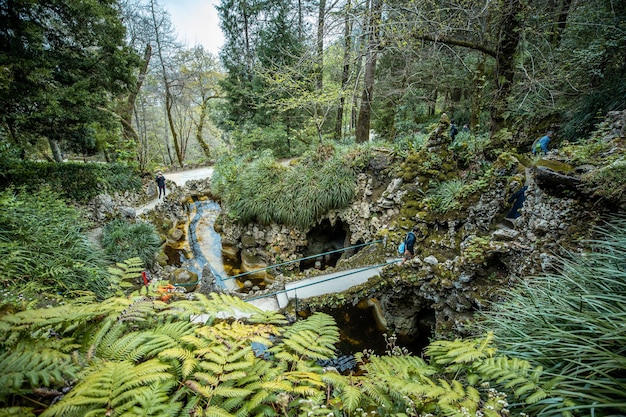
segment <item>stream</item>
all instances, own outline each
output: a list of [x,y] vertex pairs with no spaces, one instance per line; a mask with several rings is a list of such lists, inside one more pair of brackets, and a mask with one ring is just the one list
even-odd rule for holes
[[193,255],[192,259],[185,260],[184,266],[198,275],[198,279],[202,281],[202,272],[205,266],[209,267],[215,278],[216,285],[222,288],[233,290],[236,286],[233,280],[228,278],[228,275],[225,270],[222,255],[221,235],[215,231],[214,224],[221,212],[221,207],[217,202],[209,200],[197,200],[188,205],[190,219],[189,228],[189,242]]

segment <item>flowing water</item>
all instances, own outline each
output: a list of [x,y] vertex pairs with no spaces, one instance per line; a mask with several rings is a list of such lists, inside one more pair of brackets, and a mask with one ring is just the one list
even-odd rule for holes
[[190,270],[197,274],[200,281],[202,278],[202,272],[205,265],[209,267],[216,279],[216,285],[222,288],[233,289],[235,285],[228,275],[225,271],[222,255],[221,235],[215,231],[214,224],[221,211],[221,207],[217,202],[209,200],[197,200],[188,205],[191,220],[189,224],[189,242],[193,254],[193,258],[186,261],[185,266]]

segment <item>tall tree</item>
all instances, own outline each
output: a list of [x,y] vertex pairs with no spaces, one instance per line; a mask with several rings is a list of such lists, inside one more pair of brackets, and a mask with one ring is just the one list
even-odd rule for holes
[[342,136],[342,131],[345,102],[345,96],[350,74],[351,51],[352,47],[352,0],[347,0],[345,5],[344,20],[343,47],[343,63],[341,75],[341,94],[337,111],[334,135],[335,139],[340,139]]
[[80,141],[82,149],[93,150],[96,142],[89,135],[91,125],[95,122],[110,129],[116,125],[110,112],[101,110],[109,105],[109,98],[125,90],[133,83],[133,71],[138,63],[137,57],[125,42],[125,29],[121,22],[115,1],[90,1],[86,0],[33,2],[28,0],[7,0],[0,3],[0,65],[4,70],[1,80],[0,97],[1,122],[12,144],[22,149],[44,137],[48,141],[55,160],[61,161],[60,144]]
[[164,135],[166,147],[170,156],[172,162],[174,162],[170,155],[169,135],[171,135],[177,162],[183,168],[187,141],[186,135],[181,137],[180,133],[177,129],[173,114],[174,96],[173,89],[178,80],[173,79],[170,59],[173,52],[180,47],[175,40],[175,33],[168,15],[161,7],[156,0],[150,0],[150,14],[152,26],[154,33],[154,48],[157,59],[157,64],[164,90],[165,113],[168,132]]
[[229,122],[233,124],[241,124],[254,117],[256,106],[253,93],[254,89],[253,83],[257,36],[259,31],[260,17],[262,6],[258,0],[222,0],[217,8],[220,19],[220,25],[225,37],[225,42],[220,53],[220,57],[227,73],[222,85],[227,98]]
[[370,128],[372,104],[375,80],[375,74],[377,61],[380,45],[380,28],[382,16],[383,0],[370,0],[369,9],[369,20],[367,28],[368,39],[367,48],[367,53],[365,67],[364,85],[356,128],[356,141],[360,143],[368,141]]

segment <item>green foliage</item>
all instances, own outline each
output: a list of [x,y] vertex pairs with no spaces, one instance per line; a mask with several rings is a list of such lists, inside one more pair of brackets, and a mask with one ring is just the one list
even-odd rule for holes
[[70,142],[76,147],[94,148],[88,143],[94,136],[85,133],[93,122],[98,121],[103,125],[117,126],[110,112],[103,111],[111,98],[123,93],[132,82],[134,69],[138,63],[137,55],[125,44],[125,32],[118,9],[112,2],[51,0],[44,2],[17,1],[1,9],[5,29],[0,34],[0,43],[5,46],[0,57],[0,65],[3,69],[2,87],[0,91],[0,102],[2,106],[3,122],[11,133],[14,146],[25,149],[27,141],[33,143],[42,137],[53,140]]
[[585,187],[594,197],[598,197],[606,200],[613,204],[620,204],[626,201],[626,181],[623,180],[626,178],[626,161],[616,161],[615,163],[590,172],[582,176],[583,182]]
[[152,224],[143,222],[130,222],[124,219],[119,218],[109,222],[103,227],[102,244],[105,252],[111,261],[115,262],[136,257],[140,258],[147,267],[152,267],[155,262],[155,254],[158,252],[161,242],[155,228]]
[[446,181],[436,184],[433,189],[428,192],[426,202],[431,211],[440,214],[444,214],[450,211],[460,209],[461,205],[460,196],[465,184],[462,179],[453,179],[455,180]]
[[9,189],[0,193],[0,281],[14,293],[21,294],[26,290],[34,290],[38,293],[47,291],[69,295],[91,290],[99,296],[106,296],[110,291],[110,286],[104,265],[104,254],[90,243],[83,233],[86,226],[77,210],[68,206],[53,192],[47,189],[31,193]]
[[539,398],[523,411],[535,415],[622,415],[626,413],[623,394],[626,390],[626,356],[623,348],[626,344],[623,328],[626,318],[626,262],[626,219],[620,217],[614,219],[601,230],[598,239],[590,242],[591,250],[581,254],[577,253],[558,262],[557,273],[543,275],[527,281],[519,289],[507,290],[507,302],[494,306],[493,312],[485,313],[480,325],[481,329],[493,329],[498,345],[503,351],[545,369],[542,381],[552,383],[546,399]]
[[487,134],[476,134],[472,132],[464,132],[462,131],[458,133],[450,147],[458,159],[460,165],[466,167],[473,162],[477,162],[484,157],[483,154],[489,143],[490,139]]
[[491,249],[491,239],[487,237],[472,236],[467,242],[463,248],[462,252],[463,256],[473,263],[480,264],[485,264],[488,254]]
[[47,186],[60,194],[67,199],[80,202],[86,202],[102,192],[122,192],[127,191],[138,192],[143,188],[138,174],[130,167],[119,164],[56,163],[25,161],[19,161],[0,167],[0,185],[6,187],[12,186],[16,187],[24,187],[32,193],[43,186]]
[[280,124],[275,124],[265,127],[243,126],[245,127],[235,129],[232,133],[232,139],[236,146],[236,150],[238,154],[257,154],[270,149],[277,158],[283,158],[302,153],[302,149],[298,149],[292,145],[301,145],[301,143],[296,141],[291,141],[284,126]]
[[[417,415],[425,413],[441,417],[480,413],[490,416],[506,416],[509,396],[531,404],[551,396],[548,387],[542,384],[543,370],[531,366],[527,361],[498,354],[492,334],[477,339],[433,342],[426,352],[431,362],[391,346],[387,355],[356,354],[361,371],[347,377],[330,368],[323,368],[314,361],[333,357],[340,334],[331,316],[319,312],[290,325],[279,313],[268,314],[238,298],[224,294],[213,294],[210,299],[200,294],[168,303],[161,301],[160,283],[153,283],[128,297],[112,298],[96,303],[93,298],[77,299],[65,305],[46,309],[24,311],[0,317],[0,362],[6,369],[0,388],[0,400],[18,406],[37,397],[44,416],[122,415],[183,417],[191,414],[223,416],[270,415],[359,415],[364,409],[373,415]],[[66,385],[72,388],[53,403],[42,403],[39,394],[44,391],[57,392]],[[254,351],[252,342],[267,347],[262,354]],[[238,320],[223,320],[231,315]],[[496,392],[490,385],[501,387]]]
[[350,163],[343,156],[336,155],[333,150],[324,163],[313,161],[296,166],[284,167],[279,164],[267,153],[245,165],[243,159],[228,158],[220,161],[214,171],[212,182],[214,192],[223,200],[228,209],[228,214],[238,221],[244,223],[257,221],[263,224],[274,222],[304,228],[308,228],[329,210],[347,207],[351,202],[356,190],[356,178]]
[[141,274],[144,270],[144,263],[142,259],[138,257],[134,258],[128,259],[123,262],[119,262],[113,267],[109,267],[108,270],[111,280],[116,287],[125,288],[133,287],[138,284],[143,285]]

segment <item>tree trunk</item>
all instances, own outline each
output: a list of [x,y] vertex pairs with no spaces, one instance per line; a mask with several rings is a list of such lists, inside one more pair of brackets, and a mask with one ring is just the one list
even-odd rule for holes
[[321,94],[323,87],[323,50],[324,44],[323,40],[324,34],[325,16],[325,12],[326,0],[319,0],[318,20],[317,35],[317,54],[316,85],[317,91]]
[[521,0],[503,0],[502,18],[500,25],[498,44],[496,50],[496,60],[495,83],[496,90],[492,101],[491,114],[491,133],[492,135],[504,127],[505,121],[504,115],[508,106],[508,100],[512,89],[515,72],[515,64],[514,59],[521,36],[523,19],[521,15],[522,9]]
[[473,83],[473,90],[471,93],[471,110],[469,124],[471,130],[474,130],[478,126],[480,118],[481,106],[483,99],[483,93],[485,85],[484,77],[485,65],[485,55],[481,54],[474,73]]
[[211,158],[211,154],[209,145],[204,139],[202,135],[204,124],[206,117],[206,112],[208,104],[208,99],[204,98],[201,103],[200,110],[199,120],[196,129],[196,138],[208,160]]
[[342,94],[341,94],[339,106],[337,110],[337,115],[334,133],[334,137],[338,140],[342,138],[342,133],[343,117],[345,102],[345,94],[349,78],[350,66],[351,41],[352,27],[350,14],[351,10],[351,0],[348,0],[346,6],[344,28],[344,46],[343,67],[341,85]]
[[553,31],[553,35],[551,40],[552,46],[559,46],[563,32],[565,30],[571,6],[572,0],[563,0],[558,14],[556,23],[556,27]]
[[141,68],[137,79],[137,83],[130,92],[127,98],[126,103],[120,110],[119,114],[122,122],[122,128],[123,134],[126,139],[132,139],[139,147],[140,143],[139,136],[132,126],[132,119],[135,103],[138,95],[146,76],[151,56],[152,48],[148,42],[144,51],[144,56]]
[[371,9],[371,16],[368,28],[369,36],[368,48],[363,92],[356,129],[356,143],[368,142],[369,138],[369,134],[371,118],[371,108],[373,96],[373,92],[379,44],[379,27],[382,15],[383,0],[372,0]]
[[63,162],[63,159],[61,150],[58,141],[57,141],[53,139],[48,139],[49,144],[52,154],[54,161],[59,163]]
[[437,88],[435,88],[430,95],[428,101],[428,115],[430,116],[434,116],[436,112],[436,107],[438,98],[438,94],[439,92]]

